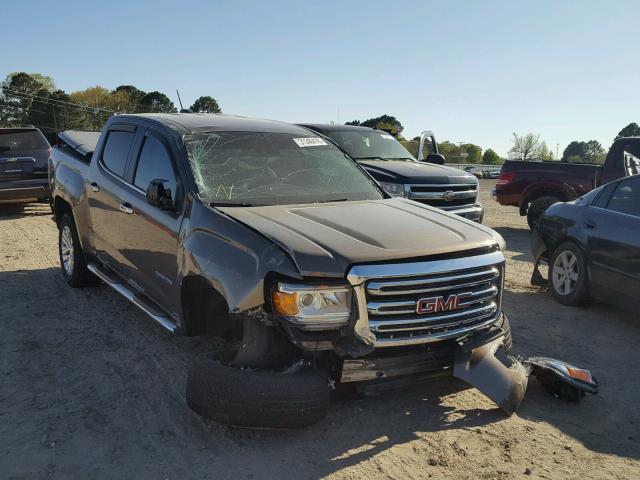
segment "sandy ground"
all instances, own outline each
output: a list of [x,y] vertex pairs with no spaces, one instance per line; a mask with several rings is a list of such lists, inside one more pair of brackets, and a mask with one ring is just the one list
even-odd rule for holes
[[531,271],[528,228],[515,209],[497,206],[488,196],[492,181],[483,181],[483,196],[488,209],[486,221],[507,239],[508,266],[504,306],[513,327],[515,349],[523,355],[547,355],[567,359],[592,369],[601,384],[601,395],[587,397],[580,405],[568,405],[544,393],[534,380],[518,414],[508,418],[480,393],[451,378],[361,400],[335,400],[326,420],[311,428],[288,432],[254,432],[229,428],[200,419],[187,408],[184,399],[186,369],[191,357],[207,348],[204,339],[172,338],[106,286],[74,291],[66,286],[58,270],[57,232],[47,206],[31,204],[22,209],[0,207],[0,478],[145,478],[156,479],[207,478],[341,478],[444,478],[467,479],[556,478],[640,478],[640,421],[638,371],[640,356],[640,319],[637,314],[626,313],[598,303],[581,309],[559,306],[545,292],[528,286]]

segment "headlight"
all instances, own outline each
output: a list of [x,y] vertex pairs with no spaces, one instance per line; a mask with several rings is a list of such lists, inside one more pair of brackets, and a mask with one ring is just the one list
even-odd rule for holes
[[348,323],[351,315],[351,301],[352,295],[351,288],[346,286],[320,286],[279,283],[272,293],[273,305],[276,313],[293,323],[303,330],[323,330],[340,328]]
[[383,189],[390,195],[394,197],[405,197],[405,192],[404,186],[403,184],[384,182],[379,182]]

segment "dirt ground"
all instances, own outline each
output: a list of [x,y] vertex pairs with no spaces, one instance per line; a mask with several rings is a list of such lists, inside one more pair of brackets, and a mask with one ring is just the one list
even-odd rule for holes
[[546,394],[533,380],[520,411],[509,419],[478,391],[450,378],[361,400],[335,400],[325,421],[308,429],[285,432],[260,432],[232,429],[201,419],[187,408],[184,399],[186,372],[190,359],[207,348],[204,339],[172,337],[106,286],[74,291],[65,285],[59,272],[56,229],[47,206],[34,204],[20,208],[0,207],[0,478],[125,478],[174,479],[193,478],[386,479],[440,478],[463,479],[561,478],[640,478],[640,388],[638,372],[640,357],[640,319],[636,313],[626,313],[599,303],[578,309],[557,305],[546,292],[528,286],[531,270],[528,228],[514,208],[501,207],[488,197],[493,181],[482,181],[483,199],[487,207],[486,222],[506,238],[508,262],[504,307],[512,324],[515,350],[524,355],[546,355],[566,359],[593,370],[601,385],[601,393],[571,406]]

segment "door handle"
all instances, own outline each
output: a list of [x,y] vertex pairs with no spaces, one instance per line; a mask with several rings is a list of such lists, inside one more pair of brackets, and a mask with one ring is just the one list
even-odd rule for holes
[[120,204],[119,207],[120,211],[127,214],[133,214],[134,212],[132,207],[127,203],[122,203],[124,204]]
[[598,226],[597,225],[595,222],[588,220],[585,223],[585,227],[590,229],[594,229]]
[[90,183],[91,190],[94,192],[98,192],[100,190],[98,184],[94,182]]

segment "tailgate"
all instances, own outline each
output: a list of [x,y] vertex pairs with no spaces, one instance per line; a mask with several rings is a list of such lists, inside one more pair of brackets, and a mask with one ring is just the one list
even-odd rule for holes
[[36,163],[36,159],[29,156],[11,156],[13,157],[0,156],[0,181],[16,180],[31,177]]

